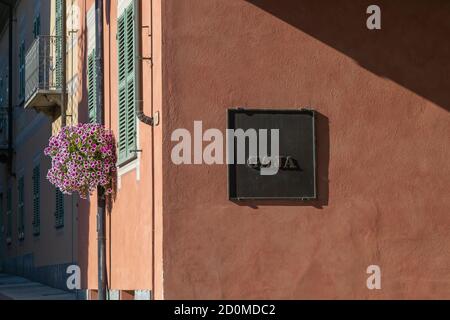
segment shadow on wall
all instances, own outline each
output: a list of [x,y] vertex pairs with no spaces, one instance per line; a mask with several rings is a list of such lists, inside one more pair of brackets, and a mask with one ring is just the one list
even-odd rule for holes
[[322,209],[328,206],[329,202],[329,174],[330,152],[330,130],[329,119],[324,115],[316,111],[316,143],[317,149],[316,153],[317,159],[317,191],[318,195],[317,200],[301,202],[297,201],[294,202],[290,201],[276,201],[252,200],[235,202],[236,205],[250,207],[254,209],[258,209],[258,207],[269,206],[291,206],[295,207],[304,206],[314,207],[318,209]]
[[[450,60],[450,0],[431,0],[427,1],[419,0],[373,0],[337,0],[333,1],[321,0],[312,1],[306,0],[245,0],[264,10],[324,43],[352,58],[363,67],[373,73],[391,80],[423,97],[445,109],[450,112]],[[369,15],[366,14],[367,6],[374,4],[380,5],[382,15],[382,30],[367,30],[366,22]]]

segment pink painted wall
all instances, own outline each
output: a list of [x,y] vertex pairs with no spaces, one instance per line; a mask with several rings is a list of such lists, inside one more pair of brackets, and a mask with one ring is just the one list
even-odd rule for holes
[[[123,168],[119,168],[119,180],[117,192],[108,210],[107,223],[107,244],[108,282],[110,290],[153,290],[155,276],[152,266],[161,260],[162,252],[154,250],[153,243],[160,242],[158,232],[152,233],[154,221],[159,221],[155,214],[162,211],[161,199],[161,169],[161,157],[155,156],[154,151],[161,155],[161,129],[154,129],[138,121],[140,142],[138,148],[143,150],[135,167],[123,174]],[[151,22],[150,1],[142,1],[142,26],[154,25],[154,34],[151,38],[149,28],[143,28],[142,47],[142,55],[149,58],[154,51],[153,68],[151,63],[143,62],[143,89],[144,111],[148,116],[161,109],[161,79],[160,54],[156,54],[161,51],[160,14]],[[117,44],[116,38],[118,1],[105,2],[104,9],[105,23],[104,27],[105,73],[105,120],[107,128],[112,129],[117,138],[118,126],[118,85]],[[80,215],[79,252],[79,259],[84,275],[84,288],[97,289],[97,264],[96,199],[95,194],[89,201],[81,204],[86,214]],[[80,114],[87,118],[87,95],[85,91],[80,104]],[[93,0],[83,1],[79,1],[84,16],[95,3]],[[85,62],[82,68],[83,82],[86,83],[86,57],[80,57]],[[86,22],[83,17],[83,42],[86,46]],[[160,11],[159,1],[153,1],[155,13]],[[162,287],[159,277],[156,285]],[[161,269],[161,261],[156,268]],[[85,84],[82,89],[86,90]]]
[[[449,63],[450,5],[444,1],[376,1],[382,8],[382,31],[369,31],[366,27],[366,9],[372,2],[364,0],[317,1],[169,0],[163,3],[163,135],[164,297],[168,299],[304,299],[450,298],[449,209],[450,167],[449,163],[450,109],[448,83]],[[227,201],[227,168],[223,166],[174,166],[170,159],[172,131],[179,128],[192,129],[194,120],[202,120],[205,128],[226,128],[226,109],[237,106],[260,108],[288,108],[311,107],[321,113],[318,122],[319,201],[302,205],[290,203],[249,203],[240,205]],[[366,287],[366,268],[374,263],[382,268],[382,291],[369,291]]]

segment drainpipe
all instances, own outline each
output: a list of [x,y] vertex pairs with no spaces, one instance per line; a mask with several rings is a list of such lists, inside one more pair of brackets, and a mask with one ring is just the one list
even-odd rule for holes
[[[104,188],[99,186],[97,191],[97,223],[98,245],[98,300],[106,300],[107,296],[107,286],[106,277],[107,273],[106,266],[106,231],[105,215],[106,201]],[[103,125],[104,125],[104,80],[103,55],[103,41],[104,37],[103,32],[103,0],[95,0],[96,20],[96,88],[97,96],[96,105],[97,123]]]
[[67,36],[67,18],[66,14],[67,10],[66,4],[66,0],[61,1],[62,29],[61,48],[62,53],[61,69],[62,94],[61,99],[61,126],[62,128],[66,127],[67,117],[66,118],[67,102],[67,65],[66,63],[67,59],[66,55],[67,51],[66,34]]
[[151,76],[152,80],[151,89],[151,97],[152,113],[153,111],[153,63],[152,59],[153,55],[153,1],[150,0],[150,15],[151,19],[149,27],[152,38],[151,41],[151,58],[143,57],[142,48],[142,9],[140,0],[134,0],[135,25],[134,29],[135,47],[135,64],[136,94],[135,107],[137,118],[143,123],[152,127],[151,155],[152,159],[152,231],[152,241],[151,245],[152,249],[152,281],[153,285],[152,292],[152,299],[154,299],[155,291],[155,284],[156,280],[155,273],[155,214],[155,180],[154,135],[154,127],[158,125],[159,120],[154,117],[147,116],[144,112],[143,107],[143,98],[142,94],[143,90],[142,61],[149,60],[152,65],[152,72]]
[[136,84],[137,84],[135,93],[136,95],[135,104],[136,114],[138,119],[145,124],[150,126],[154,126],[154,118],[149,116],[145,115],[143,108],[142,85],[142,60],[151,60],[151,58],[144,58],[142,55],[142,36],[141,29],[142,27],[141,0],[134,0],[134,5],[135,23],[134,27],[135,51],[136,58],[135,61],[135,74]]
[[7,167],[10,175],[12,175],[13,147],[13,94],[12,90],[13,84],[13,61],[12,63],[13,57],[13,9],[12,5],[9,5],[9,69],[8,100],[8,155],[9,155],[8,159],[8,163]]

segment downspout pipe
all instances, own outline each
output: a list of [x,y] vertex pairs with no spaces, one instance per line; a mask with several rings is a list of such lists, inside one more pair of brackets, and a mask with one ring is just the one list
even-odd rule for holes
[[62,38],[57,40],[61,41],[61,82],[62,87],[61,94],[61,126],[62,128],[66,127],[67,123],[67,114],[66,116],[67,108],[67,62],[66,64],[67,58],[67,9],[66,0],[61,0],[61,15],[62,17],[61,22]]
[[[143,71],[142,64],[143,60],[149,60],[152,64],[153,52],[153,0],[150,1],[150,15],[151,19],[149,28],[152,36],[151,51],[151,58],[144,58],[142,51],[142,2],[139,0],[134,0],[135,26],[134,24],[135,52],[135,66],[136,92],[135,109],[137,118],[143,123],[152,127],[151,147],[152,165],[152,229],[151,231],[152,235],[151,239],[152,255],[151,268],[152,266],[152,299],[154,299],[156,278],[155,280],[155,179],[155,161],[154,154],[155,150],[154,145],[154,127],[158,125],[157,120],[153,117],[148,116],[144,113],[143,106],[143,75],[142,77]],[[151,103],[153,113],[153,64],[152,66]]]
[[142,76],[142,60],[144,59],[142,55],[142,15],[141,0],[134,0],[134,11],[135,17],[134,32],[135,46],[134,50],[135,54],[135,80],[136,78],[135,104],[136,116],[141,122],[150,126],[154,126],[155,122],[153,117],[149,116],[144,113],[143,104],[143,98],[142,93],[143,89]]
[[[97,191],[97,209],[98,261],[98,300],[107,300],[107,282],[106,278],[107,274],[106,259],[106,201],[104,188],[99,186]],[[96,109],[97,123],[103,125],[105,124],[104,117],[104,81],[103,42],[104,38],[103,23],[103,0],[95,0],[96,20],[96,90],[97,94],[96,101]]]

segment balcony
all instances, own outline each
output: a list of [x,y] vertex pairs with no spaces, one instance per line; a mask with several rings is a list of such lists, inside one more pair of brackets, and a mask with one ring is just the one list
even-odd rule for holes
[[33,109],[39,112],[42,112],[55,119],[60,113],[62,89],[61,80],[61,69],[62,67],[60,58],[61,54],[60,50],[61,38],[53,36],[39,36],[33,43],[26,55],[25,60],[25,101],[24,105],[25,109]]

